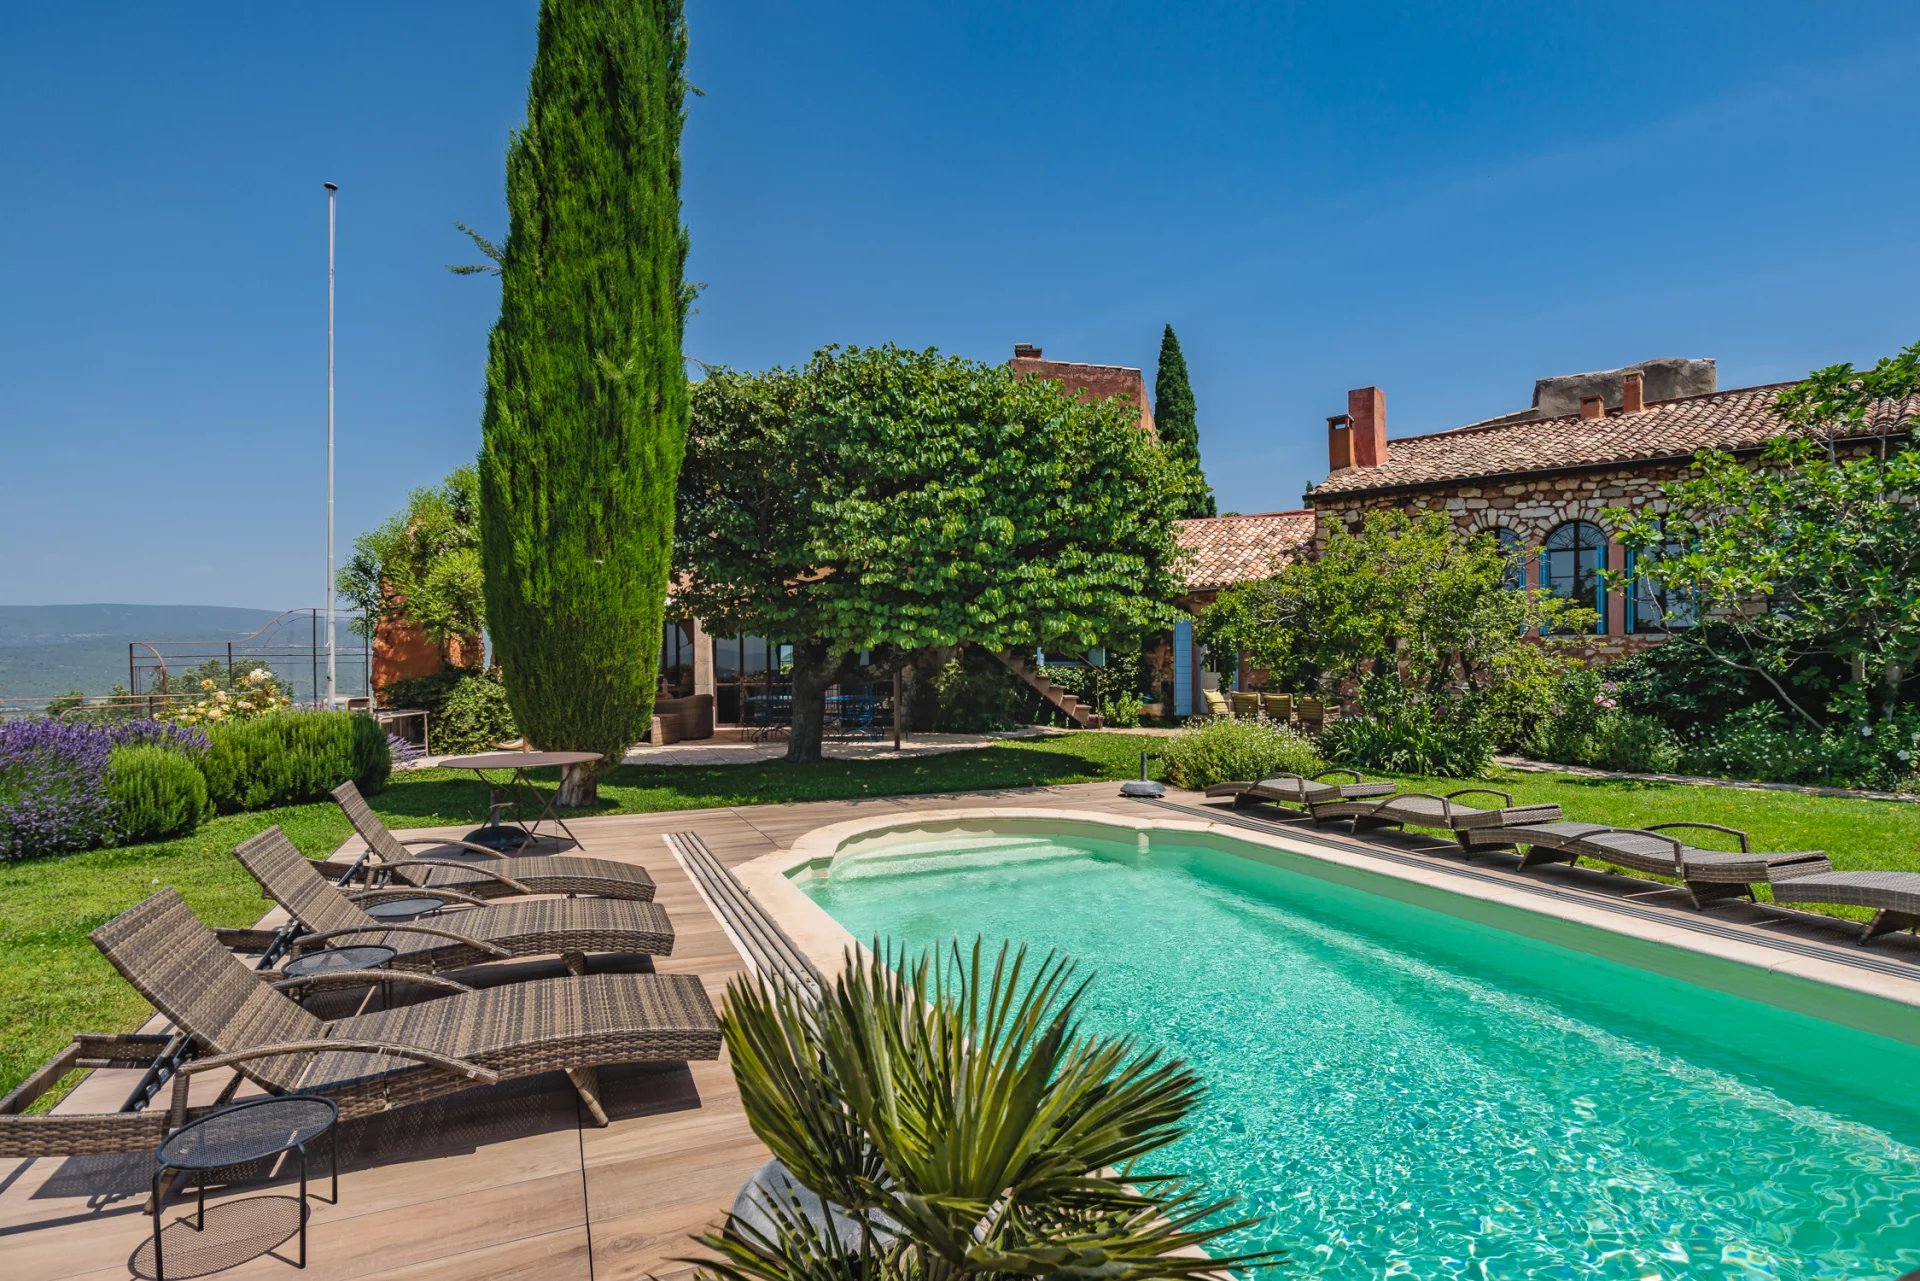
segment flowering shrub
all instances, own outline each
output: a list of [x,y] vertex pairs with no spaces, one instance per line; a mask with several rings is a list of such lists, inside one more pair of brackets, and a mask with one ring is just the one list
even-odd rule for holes
[[397,734],[390,732],[386,736],[389,755],[394,769],[406,769],[414,767],[424,757],[424,753],[419,745]]
[[1159,754],[1166,763],[1170,780],[1182,788],[1201,789],[1221,782],[1253,780],[1283,774],[1311,775],[1323,768],[1324,762],[1312,741],[1287,726],[1261,717],[1248,719],[1221,718],[1196,722],[1164,742]]
[[1831,725],[1817,731],[1803,722],[1793,723],[1777,705],[1762,702],[1736,712],[1704,735],[1702,741],[1687,752],[1683,767],[1692,772],[1772,782],[1788,782],[1875,789],[1895,788],[1914,771],[1914,762],[1920,758],[1920,709],[1905,710],[1887,722]]
[[211,725],[250,719],[289,708],[293,700],[272,671],[264,667],[256,667],[233,678],[228,689],[211,675],[201,677],[198,682],[201,693],[193,702],[174,704],[166,714],[166,719],[177,725]]
[[1655,717],[1623,708],[1629,692],[1607,672],[1582,667],[1567,673],[1555,686],[1546,714],[1525,746],[1530,753],[1552,762],[1631,772],[1667,772],[1680,764],[1679,740]]
[[112,750],[117,746],[147,744],[198,755],[209,746],[204,734],[150,720],[68,723],[47,719],[33,719],[0,724],[0,860],[14,860],[112,844],[123,838],[123,829],[109,785]]

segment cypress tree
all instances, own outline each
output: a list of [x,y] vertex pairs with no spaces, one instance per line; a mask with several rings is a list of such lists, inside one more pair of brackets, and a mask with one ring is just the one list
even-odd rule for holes
[[1196,410],[1185,360],[1175,333],[1170,324],[1165,327],[1158,360],[1153,408],[1156,429],[1163,446],[1179,468],[1189,479],[1189,492],[1179,516],[1189,518],[1216,515],[1215,499],[1205,477],[1200,460]]
[[[684,117],[686,32],[680,0],[542,0],[525,126],[512,138],[507,157],[508,236],[500,251],[501,313],[490,339],[481,461],[483,563],[489,628],[517,723],[537,749],[598,751],[610,766],[646,731],[651,717],[671,549],[674,493],[685,440],[687,389],[680,346],[688,298],[682,279],[688,243],[680,219],[680,138]],[[561,786],[561,804],[580,805],[595,799],[598,767],[569,771]]]

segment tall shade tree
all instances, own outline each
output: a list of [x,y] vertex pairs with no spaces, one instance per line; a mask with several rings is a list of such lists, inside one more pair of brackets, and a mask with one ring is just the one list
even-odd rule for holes
[[[682,278],[688,242],[680,220],[680,137],[684,118],[686,29],[678,0],[543,0],[525,126],[513,139],[507,158],[508,235],[500,249],[501,313],[490,342],[481,462],[482,554],[490,631],[516,721],[536,748],[598,752],[612,765],[645,731],[651,715],[672,539],[674,488],[684,449],[687,386],[680,348],[688,299]],[[595,799],[598,765],[568,770],[559,803],[576,806]]]
[[759,634],[794,645],[794,712],[788,759],[819,760],[825,691],[852,670],[860,650],[957,646],[1085,648],[1173,621],[1172,524],[1182,489],[1164,451],[1138,427],[1138,407],[1119,401],[1078,403],[1053,382],[962,359],[886,347],[823,350],[806,367],[751,374],[715,369],[694,388],[687,461],[680,483],[677,568],[685,578],[677,602],[719,634]]
[[1185,359],[1171,324],[1165,327],[1157,365],[1154,398],[1154,417],[1158,435],[1171,460],[1186,482],[1187,492],[1179,515],[1188,518],[1216,516],[1216,502],[1201,465],[1196,408]]

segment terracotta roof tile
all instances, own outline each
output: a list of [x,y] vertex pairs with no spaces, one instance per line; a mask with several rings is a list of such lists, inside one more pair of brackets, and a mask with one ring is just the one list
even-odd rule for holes
[[1058,381],[1079,400],[1092,401],[1123,397],[1140,406],[1140,426],[1151,434],[1155,427],[1142,372],[1139,368],[1060,361],[1017,355],[1007,363],[1019,375],[1031,374]]
[[1190,555],[1186,565],[1186,588],[1193,591],[1209,590],[1267,577],[1276,569],[1306,553],[1312,544],[1315,528],[1315,513],[1307,509],[1262,514],[1190,519],[1175,522],[1175,535],[1178,546]]
[[[1653,403],[1634,415],[1614,411],[1590,420],[1575,414],[1555,418],[1473,426],[1440,433],[1387,441],[1387,461],[1374,468],[1343,468],[1309,491],[1309,499],[1380,490],[1443,484],[1518,472],[1599,466],[1660,458],[1687,457],[1702,449],[1752,449],[1787,429],[1773,409],[1777,393],[1794,384],[1783,383]],[[1907,413],[1920,414],[1920,397],[1907,405]]]

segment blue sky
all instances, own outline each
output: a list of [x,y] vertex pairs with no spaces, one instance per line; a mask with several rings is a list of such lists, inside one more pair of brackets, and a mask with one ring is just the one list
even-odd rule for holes
[[[684,146],[692,277],[708,284],[685,345],[699,359],[748,367],[799,361],[822,343],[896,341],[998,360],[1027,340],[1056,358],[1152,366],[1162,324],[1175,324],[1193,372],[1206,461],[1224,511],[1285,509],[1324,471],[1324,421],[1354,385],[1384,386],[1392,435],[1444,428],[1525,404],[1534,378],[1664,355],[1716,356],[1723,387],[1791,378],[1820,363],[1870,360],[1920,336],[1920,255],[1914,254],[1920,5],[1523,5],[803,3],[690,0],[694,100]],[[319,601],[323,549],[324,179],[341,183],[338,382],[340,546],[475,451],[494,285],[442,270],[471,256],[451,223],[503,228],[502,149],[523,111],[534,4],[8,5],[0,19],[0,99],[7,125],[0,276],[0,603],[181,602],[289,608]]]

